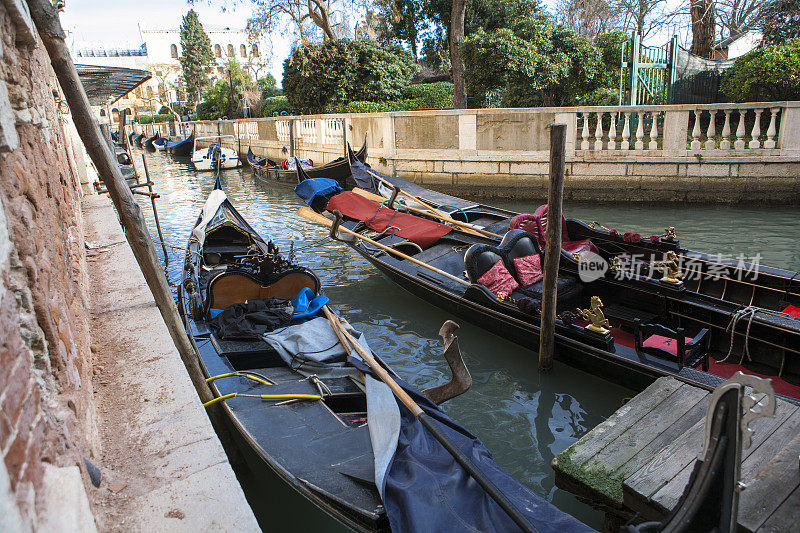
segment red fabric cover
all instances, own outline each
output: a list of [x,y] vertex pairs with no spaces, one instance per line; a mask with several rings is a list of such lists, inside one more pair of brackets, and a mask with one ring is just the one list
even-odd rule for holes
[[800,318],[800,308],[797,307],[792,305],[787,306],[782,312],[783,313],[791,316],[796,318]]
[[[644,340],[642,346],[646,348],[659,348],[667,351],[677,357],[677,347],[678,341],[676,339],[659,335],[653,335]],[[685,337],[685,344],[690,342],[693,338]]]
[[328,211],[338,210],[347,217],[365,222],[369,228],[382,233],[389,226],[395,227],[399,229],[390,229],[388,233],[398,235],[424,248],[431,246],[453,229],[451,227],[413,215],[398,212],[384,206],[380,206],[370,200],[350,191],[345,191],[332,197],[326,207]]
[[520,286],[514,278],[513,278],[501,259],[499,259],[494,265],[477,280],[477,283],[488,288],[493,294],[498,295],[502,292],[506,296]]
[[513,217],[510,222],[510,230],[519,229],[535,235],[542,243],[544,241],[539,236],[539,227],[533,214],[520,214]]
[[735,372],[740,371],[746,374],[770,379],[774,390],[776,393],[798,399],[800,399],[800,386],[788,382],[781,378],[757,373],[747,369],[742,366],[735,364],[723,363],[719,363],[712,358],[710,361],[709,373],[725,378],[730,378]]
[[517,273],[517,279],[522,286],[527,286],[538,282],[543,279],[543,275],[541,263],[541,256],[538,254],[534,254],[522,257],[514,258],[512,262]]
[[[517,215],[511,219],[510,229],[521,229],[535,235],[541,246],[544,246],[547,222],[547,215],[548,207],[546,204],[539,207],[533,215],[527,214]],[[599,255],[599,249],[588,239],[577,241],[571,241],[567,229],[566,218],[562,215],[562,248],[570,254],[575,253],[581,254],[589,251]]]
[[586,252],[592,252],[596,254],[600,254],[598,249],[589,238],[584,240],[576,241],[572,241],[562,242],[562,248],[567,252],[571,254],[575,253],[582,254]]

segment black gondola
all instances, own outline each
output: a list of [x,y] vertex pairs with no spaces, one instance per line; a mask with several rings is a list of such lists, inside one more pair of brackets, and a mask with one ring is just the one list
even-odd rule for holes
[[181,157],[190,156],[194,147],[195,132],[193,131],[189,137],[182,141],[169,141],[166,145],[166,150],[170,151],[172,155]]
[[155,135],[151,137],[146,139],[142,144],[145,149],[152,152],[156,151],[156,149],[154,145],[153,146],[153,141],[154,141],[159,138],[159,134],[157,132]]
[[135,131],[130,131],[132,132],[128,135],[129,145],[132,145],[133,143],[134,137],[138,135]]
[[[280,164],[268,158],[259,158],[248,149],[247,160],[257,177],[270,182],[292,187],[296,186],[299,180],[297,169],[283,169]],[[308,167],[303,169],[308,177],[315,178],[327,178],[336,180],[342,187],[349,188],[354,186],[349,179],[351,171],[347,153],[345,155],[319,167]],[[362,162],[366,162],[367,152],[366,134],[361,149],[354,153],[355,157]]]
[[[300,339],[305,349],[293,350],[289,343],[270,341],[267,334],[246,339],[228,339],[223,331],[234,312],[272,297],[294,298],[300,290],[321,296],[320,281],[312,271],[285,260],[271,241],[263,240],[232,206],[217,183],[202,211],[188,244],[178,296],[181,315],[213,392],[236,431],[258,459],[252,468],[270,468],[294,489],[335,518],[358,531],[408,530],[431,525],[435,530],[452,529],[454,522],[478,530],[514,530],[511,520],[427,432],[398,402],[399,434],[406,440],[395,442],[396,449],[371,441],[370,421],[376,404],[385,412],[394,397],[378,390],[383,386],[360,361],[342,354],[326,359],[310,346],[314,341],[328,352],[340,345],[331,328],[322,336],[327,319],[318,317],[301,324],[291,323],[268,334],[283,339]],[[473,451],[471,460],[502,492],[541,531],[581,532],[590,530],[520,484],[491,460],[491,455],[476,438],[445,416],[425,394],[435,397],[431,390],[421,393],[408,386],[386,367],[439,429],[443,428],[460,449]],[[288,401],[276,405],[260,395],[290,394]],[[445,332],[447,353],[459,352],[453,336]],[[319,338],[309,338],[297,329],[313,324]],[[390,463],[376,475],[376,457],[390,457]],[[436,493],[435,513],[431,511],[429,496]],[[463,388],[436,401],[443,401],[467,389]],[[402,456],[397,470],[393,467],[397,455]],[[209,318],[221,308],[220,320]],[[376,423],[374,431],[386,426]],[[297,395],[312,395],[301,400]]]
[[[656,269],[656,275],[630,273],[613,259],[624,239],[603,239],[579,221],[564,221],[565,241],[584,241],[586,250],[571,247],[563,251],[558,289],[559,293],[556,359],[632,388],[641,389],[662,375],[676,375],[701,386],[712,387],[744,365],[748,371],[782,376],[791,382],[776,378],[776,392],[800,398],[800,388],[792,384],[800,374],[800,321],[787,315],[780,318],[768,313],[774,322],[761,322],[761,313],[732,325],[737,331],[731,351],[731,332],[725,329],[744,306],[690,290],[683,282]],[[380,209],[376,202],[363,216],[345,216],[341,225],[459,278],[460,283],[360,241],[347,239],[347,243],[400,286],[429,302],[526,347],[538,350],[541,292],[541,281],[525,284],[514,264],[514,259],[542,257],[537,235],[510,227],[518,213],[474,203],[423,188],[400,178],[381,176],[362,163],[351,161],[353,179],[390,198],[394,185],[444,211],[452,218],[497,235],[493,237],[458,227],[440,229],[447,233],[421,245],[399,235],[398,219],[390,215],[384,228],[374,214]],[[586,282],[580,279],[578,252],[592,250],[611,268]],[[499,274],[513,280],[515,287],[500,294],[477,282],[497,265]],[[637,244],[642,248],[661,252],[680,251],[677,241],[667,236]],[[362,202],[353,198],[353,192],[327,205],[330,212],[344,202],[350,208]],[[753,362],[742,361],[748,345]],[[660,264],[668,271],[670,260]],[[788,281],[793,273],[782,274]]]
[[140,134],[134,138],[134,141],[137,146],[141,148],[143,144],[143,140],[147,138],[145,133]]

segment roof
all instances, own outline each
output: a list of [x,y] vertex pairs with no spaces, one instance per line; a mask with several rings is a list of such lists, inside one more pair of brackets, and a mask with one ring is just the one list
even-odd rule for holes
[[150,72],[144,70],[115,67],[88,65],[75,65],[75,66],[91,105],[102,105],[114,102],[132,90],[152,77]]

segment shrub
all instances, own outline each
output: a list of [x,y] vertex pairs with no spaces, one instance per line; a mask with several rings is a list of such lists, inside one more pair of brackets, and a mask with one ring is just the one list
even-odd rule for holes
[[166,114],[159,114],[154,116],[153,119],[155,123],[159,123],[168,122],[174,120],[174,116],[171,112]]
[[402,49],[381,47],[371,41],[353,41],[343,39],[326,41],[322,43],[303,45],[295,49],[284,63],[283,90],[292,108],[304,113],[322,112],[329,106],[342,105],[352,101],[382,102],[400,98],[402,89],[407,84],[418,68],[412,57]]
[[197,105],[196,112],[198,120],[215,120],[221,116],[217,110],[214,102],[202,102]]
[[133,120],[141,124],[149,124],[153,122],[153,116],[151,115],[135,115]]
[[758,48],[737,59],[734,64],[725,74],[722,84],[722,92],[735,102],[756,101],[794,100],[800,99],[800,37],[781,45],[769,46]]
[[261,105],[259,117],[272,117],[276,112],[280,115],[281,111],[285,111],[289,114],[292,114],[292,109],[286,96],[276,96],[270,97],[264,99]]
[[453,83],[444,81],[426,84],[416,84],[405,87],[402,92],[403,96],[408,99],[416,99],[420,101],[419,107],[424,108],[450,108],[454,106],[454,88]]

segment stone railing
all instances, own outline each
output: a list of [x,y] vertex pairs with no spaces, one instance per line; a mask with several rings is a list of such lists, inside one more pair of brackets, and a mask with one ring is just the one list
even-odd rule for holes
[[[238,140],[224,139],[223,144],[278,160],[294,156],[313,159],[315,164],[323,164],[343,155],[347,143],[360,149],[366,135],[369,163],[378,170],[423,182],[455,185],[480,184],[499,194],[517,194],[520,188],[535,188],[540,192],[548,173],[549,134],[546,126],[552,123],[567,123],[567,171],[573,184],[581,180],[605,187],[628,188],[652,180],[675,186],[676,180],[704,180],[700,191],[667,190],[668,199],[713,196],[726,186],[723,180],[735,179],[748,185],[742,191],[762,187],[775,201],[800,203],[800,166],[800,101],[736,104],[449,110],[386,113],[276,117],[227,121],[202,121],[174,125],[178,135],[188,135],[194,129],[198,136],[235,135]],[[585,199],[606,198],[605,192],[590,195]]]

